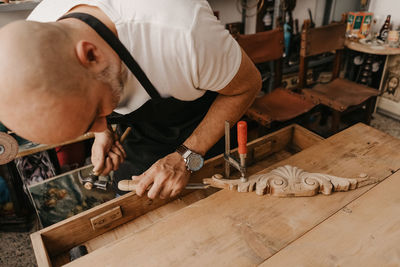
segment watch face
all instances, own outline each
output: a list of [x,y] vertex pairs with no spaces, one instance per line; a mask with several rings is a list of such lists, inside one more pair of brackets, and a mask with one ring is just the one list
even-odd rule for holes
[[190,171],[197,171],[201,169],[204,163],[204,160],[202,156],[198,154],[194,153],[191,153],[187,159],[187,166]]

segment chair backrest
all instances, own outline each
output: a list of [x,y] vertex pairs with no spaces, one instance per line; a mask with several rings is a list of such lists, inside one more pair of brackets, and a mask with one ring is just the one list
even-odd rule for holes
[[333,23],[333,24],[316,28],[310,28],[310,23],[308,19],[304,23],[304,28],[301,35],[301,45],[300,56],[306,57],[320,54],[336,50],[344,49],[346,25],[345,23]]
[[275,61],[274,87],[278,87],[281,83],[282,77],[282,58],[284,50],[284,37],[282,29],[278,28],[273,30],[244,35],[237,35],[236,39],[241,47],[245,51],[252,61],[256,64],[262,63],[270,61]]
[[284,41],[283,32],[280,28],[268,31],[260,32],[253,34],[241,35],[237,35],[237,40],[240,45],[247,54],[255,64],[281,59],[282,57],[284,49]]
[[333,23],[329,25],[316,28],[310,28],[310,20],[305,20],[301,38],[300,60],[299,73],[299,87],[303,88],[307,86],[306,82],[307,70],[307,57],[329,52],[335,51],[336,53],[333,70],[332,80],[337,78],[339,76],[340,68],[340,60],[345,43],[346,20],[344,15],[341,22],[337,23]]

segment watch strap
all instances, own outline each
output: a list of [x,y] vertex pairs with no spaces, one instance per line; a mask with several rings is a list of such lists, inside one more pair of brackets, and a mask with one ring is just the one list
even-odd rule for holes
[[179,146],[176,150],[185,160],[189,154],[193,152],[185,146],[186,145],[183,145],[183,144]]

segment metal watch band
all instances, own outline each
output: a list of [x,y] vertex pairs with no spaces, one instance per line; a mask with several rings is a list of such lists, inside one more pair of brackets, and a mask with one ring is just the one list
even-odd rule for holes
[[181,145],[175,150],[184,158],[186,158],[192,151],[182,144],[183,145]]

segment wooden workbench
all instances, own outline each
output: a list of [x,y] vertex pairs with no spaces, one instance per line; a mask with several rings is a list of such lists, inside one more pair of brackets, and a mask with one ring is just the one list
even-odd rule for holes
[[[368,174],[371,179],[380,178],[383,182],[346,192],[336,192],[329,196],[319,195],[314,197],[282,198],[267,196],[259,196],[254,193],[240,193],[224,189],[162,218],[155,223],[138,231],[125,232],[124,237],[111,242],[106,242],[87,255],[68,264],[68,266],[250,266],[258,265],[269,266],[383,266],[400,264],[400,198],[398,191],[400,184],[400,141],[366,125],[358,124],[261,171],[267,172],[275,167],[290,164],[312,172],[318,172],[345,177],[357,177],[362,173]],[[32,238],[40,238],[37,242],[51,251],[54,247],[56,240],[52,237],[54,245],[50,246],[50,230],[44,230],[41,235],[37,234]],[[38,257],[50,257],[40,251],[34,250]]]

